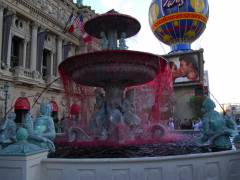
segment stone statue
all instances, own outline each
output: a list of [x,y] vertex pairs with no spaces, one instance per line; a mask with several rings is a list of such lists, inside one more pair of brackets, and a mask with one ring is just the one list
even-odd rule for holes
[[98,138],[106,139],[107,137],[107,118],[106,120],[107,115],[107,111],[105,105],[105,97],[102,92],[98,91],[96,91],[96,100],[95,109],[98,111],[94,113],[90,119],[90,129],[92,133],[95,137],[100,137]]
[[5,120],[3,124],[0,128],[0,144],[11,143],[15,141],[16,137],[16,122],[15,124],[16,114],[13,112],[11,112],[7,114]]
[[121,34],[121,38],[119,40],[119,49],[122,50],[127,50],[128,48],[127,44],[126,46],[126,40],[125,42],[126,37],[126,33],[124,32],[122,33]]
[[134,113],[134,109],[132,104],[129,100],[125,98],[123,102],[122,109],[124,122],[131,128],[133,128],[139,126],[141,121],[139,117]]
[[34,144],[32,144],[27,141],[29,134],[27,129],[23,128],[19,128],[17,131],[16,136],[16,143],[12,144],[1,150],[0,151],[0,155],[19,155],[17,156],[25,155],[29,155],[35,153],[46,151],[46,149],[44,149]]
[[108,49],[109,42],[108,41],[104,32],[101,32],[100,37],[101,35],[101,47],[103,50]]
[[202,105],[202,110],[204,114],[202,119],[203,121],[203,135],[199,141],[203,144],[207,143],[208,144],[212,147],[213,151],[228,150],[232,148],[230,137],[235,135],[236,131],[236,128],[233,122],[229,122],[233,120],[225,120],[219,113],[214,110],[215,106],[214,102],[210,99],[211,98],[206,97]]
[[52,142],[56,135],[54,124],[52,117],[50,116],[52,111],[52,107],[50,104],[46,103],[41,103],[40,108],[40,115],[34,122],[33,126],[33,130],[29,129],[30,127],[31,129],[30,121],[31,123],[31,118],[28,116],[26,116],[27,120],[24,121],[29,123],[29,124],[24,126],[27,127],[30,134],[29,137],[30,141],[31,140],[36,144],[43,148],[47,148],[51,151],[55,151],[55,147],[53,142]]

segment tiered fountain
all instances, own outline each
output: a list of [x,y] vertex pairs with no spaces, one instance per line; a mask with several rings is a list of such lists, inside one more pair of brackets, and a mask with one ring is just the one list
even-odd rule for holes
[[[112,137],[111,127],[122,123],[128,125],[132,124],[139,125],[140,118],[131,109],[132,102],[127,97],[126,88],[150,82],[159,74],[162,67],[167,62],[162,57],[148,53],[125,50],[126,46],[122,46],[121,42],[125,41],[123,38],[134,36],[140,29],[140,25],[138,21],[132,17],[124,15],[112,10],[105,14],[96,17],[87,22],[85,26],[86,31],[91,35],[97,38],[102,38],[102,48],[106,50],[91,53],[83,54],[69,58],[59,65],[59,71],[63,79],[72,79],[77,84],[95,87],[99,87],[104,89],[105,95],[101,106],[99,112],[95,113],[90,120],[91,125],[90,130],[95,131],[93,133],[101,139],[108,139]],[[127,111],[131,110],[131,120],[127,115]],[[118,40],[121,41],[118,48]]]
[[[153,54],[135,51],[126,50],[125,38],[133,36],[140,30],[140,23],[134,18],[130,16],[121,14],[113,10],[96,17],[88,21],[85,25],[85,29],[90,35],[101,39],[103,51],[88,53],[70,57],[60,64],[59,71],[64,82],[71,80],[76,84],[82,86],[95,87],[102,88],[103,92],[96,93],[96,103],[98,106],[98,111],[91,115],[85,128],[81,127],[78,137],[75,141],[70,143],[65,141],[57,142],[58,146],[64,146],[66,152],[66,146],[76,147],[78,143],[78,148],[82,149],[86,148],[83,144],[90,146],[95,145],[104,144],[103,148],[106,149],[107,144],[111,146],[131,144],[148,144],[145,142],[150,140],[156,131],[161,131],[159,135],[163,135],[165,130],[159,123],[151,123],[150,118],[148,123],[144,125],[141,119],[137,114],[134,107],[134,94],[141,85],[150,87],[153,92],[151,95],[154,96],[153,104],[157,101],[156,98],[161,98],[159,86],[160,81],[159,76],[169,78],[169,82],[163,85],[171,89],[171,77],[164,74],[167,67],[167,61],[161,57]],[[80,157],[86,157],[86,152],[81,154]],[[64,83],[67,90],[69,83]],[[155,107],[152,105],[152,112]],[[154,119],[160,118],[159,116]],[[160,139],[166,141],[166,139]],[[123,157],[129,157],[127,155]]]

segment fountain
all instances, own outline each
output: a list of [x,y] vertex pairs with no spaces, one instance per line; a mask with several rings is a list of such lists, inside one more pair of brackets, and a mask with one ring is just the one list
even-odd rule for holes
[[[134,36],[140,29],[140,23],[134,18],[112,10],[104,14],[96,17],[88,21],[85,25],[85,29],[90,35],[101,39],[101,45],[104,50],[95,52],[78,55],[67,59],[59,65],[59,71],[64,83],[65,91],[69,93],[75,86],[79,87],[85,91],[91,87],[99,88],[95,91],[97,111],[91,115],[89,119],[81,121],[86,121],[85,125],[80,125],[77,131],[76,127],[70,136],[70,140],[55,141],[60,152],[55,153],[52,157],[56,157],[55,155],[62,157],[62,152],[64,149],[66,157],[88,157],[89,147],[94,147],[90,154],[91,157],[102,157],[114,149],[118,152],[106,157],[125,157],[154,156],[153,150],[155,145],[155,155],[161,154],[159,146],[164,146],[161,142],[170,143],[174,143],[184,136],[174,134],[166,135],[168,130],[161,124],[160,99],[163,101],[165,96],[171,96],[172,90],[172,83],[168,68],[167,61],[160,56],[148,53],[128,50],[124,38]],[[147,118],[142,117],[135,109],[147,102],[143,101],[138,104],[135,103],[135,96],[147,96],[151,101]],[[180,150],[182,146],[176,144],[175,148],[182,153],[189,153],[185,148],[185,152]],[[177,150],[171,150],[174,146],[170,146],[167,155],[172,153],[175,154]],[[137,93],[146,88],[149,91],[142,95]],[[130,149],[134,149],[135,153],[130,153]],[[69,89],[69,84],[73,84]],[[74,97],[75,92],[71,92]],[[84,100],[88,99],[85,95]],[[95,150],[96,156],[93,155]],[[108,152],[105,148],[109,148]],[[189,146],[192,148],[193,144]],[[101,154],[102,151],[106,152]]]

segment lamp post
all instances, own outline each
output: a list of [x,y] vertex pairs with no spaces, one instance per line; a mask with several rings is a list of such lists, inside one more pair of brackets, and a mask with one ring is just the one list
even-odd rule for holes
[[0,87],[0,89],[4,94],[4,118],[6,115],[7,111],[7,107],[9,95],[9,83],[7,82],[6,81],[2,87]]

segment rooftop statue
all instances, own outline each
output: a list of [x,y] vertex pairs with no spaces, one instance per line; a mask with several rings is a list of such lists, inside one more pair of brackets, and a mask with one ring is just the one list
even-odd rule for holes
[[207,96],[202,105],[202,110],[204,114],[203,117],[203,135],[201,138],[201,143],[208,143],[212,147],[213,151],[226,150],[228,150],[232,148],[230,137],[235,135],[236,133],[236,126],[234,122],[230,119],[226,120],[216,111],[214,110],[215,106],[215,103],[209,98]]
[[119,49],[122,50],[127,50],[128,48],[128,46],[126,44],[126,39],[125,41],[126,37],[126,33],[122,32],[124,33],[121,33],[121,38],[119,40]]
[[55,151],[55,147],[53,141],[56,135],[54,124],[53,120],[51,116],[52,108],[50,104],[46,103],[41,103],[40,108],[40,116],[35,120],[33,126],[33,130],[31,125],[32,121],[31,116],[28,114],[25,121],[27,124],[24,126],[28,128],[28,132],[30,133],[29,138],[30,139],[36,144],[43,148],[47,148],[51,151]]
[[83,0],[77,0],[76,4],[79,6],[82,6],[83,4]]
[[15,141],[16,137],[16,122],[15,124],[16,114],[13,112],[11,112],[7,114],[5,120],[3,124],[0,128],[0,144],[11,143]]

